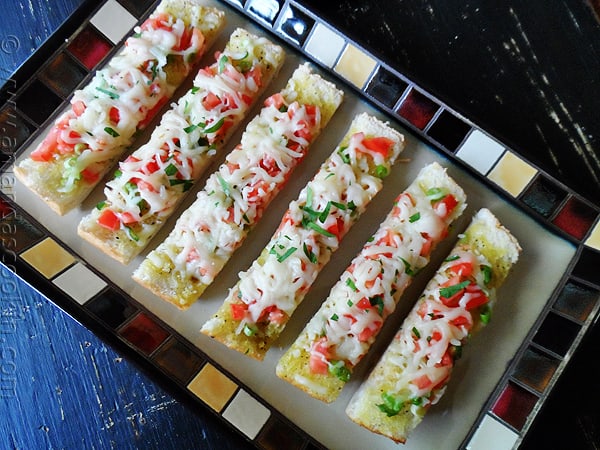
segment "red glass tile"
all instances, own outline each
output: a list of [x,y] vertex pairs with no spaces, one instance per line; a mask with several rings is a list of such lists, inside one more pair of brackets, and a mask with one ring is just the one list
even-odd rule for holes
[[518,430],[522,429],[530,413],[538,400],[538,397],[532,393],[517,385],[509,382],[494,404],[492,410],[494,414]]
[[91,70],[100,62],[113,47],[111,43],[104,37],[92,26],[88,24],[72,41],[67,48],[70,53],[74,56],[86,67]]
[[407,120],[416,127],[421,130],[425,128],[439,108],[438,104],[434,102],[425,95],[414,89],[411,89],[406,98],[402,102],[398,110],[399,115]]
[[263,430],[257,440],[261,447],[267,450],[275,450],[284,448],[288,450],[300,449],[304,448],[305,440],[300,433],[289,425],[274,417],[272,417],[264,427]]
[[574,197],[571,197],[559,212],[552,222],[564,231],[577,239],[582,240],[585,236],[593,224],[598,214],[594,209]]
[[119,334],[144,353],[149,354],[153,352],[169,336],[169,332],[156,323],[153,319],[144,313],[140,313],[121,329]]

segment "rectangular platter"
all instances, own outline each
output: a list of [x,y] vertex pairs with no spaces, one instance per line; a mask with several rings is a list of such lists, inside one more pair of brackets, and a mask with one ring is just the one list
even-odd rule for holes
[[[297,65],[308,61],[313,69],[345,91],[345,101],[283,191],[279,194],[249,238],[203,296],[187,311],[179,311],[135,283],[130,277],[148,251],[159,244],[176,222],[173,217],[142,255],[124,267],[79,238],[75,229],[81,218],[102,199],[102,182],[81,207],[60,218],[15,179],[12,167],[36,146],[48,125],[67,104],[71,92],[86,81],[155,5],[135,9],[126,1],[107,0],[95,8],[67,41],[57,43],[49,59],[39,62],[34,74],[7,97],[0,113],[3,129],[12,128],[3,143],[2,198],[2,262],[83,324],[101,329],[108,339],[133,351],[133,356],[169,380],[169,384],[198,405],[213,411],[257,448],[398,448],[392,441],[361,429],[343,413],[350,397],[391,338],[424,286],[478,208],[488,207],[522,244],[522,257],[499,293],[493,321],[468,344],[441,402],[433,407],[404,447],[408,449],[448,448],[486,448],[491,439],[499,450],[518,445],[599,309],[599,278],[590,267],[599,267],[600,230],[598,209],[478,127],[367,52],[297,2],[205,1],[226,11],[227,26],[200,65],[205,65],[238,25],[279,42],[286,50],[286,64],[262,98],[281,89]],[[386,121],[406,135],[407,146],[376,197],[317,280],[276,345],[261,363],[232,351],[198,332],[203,323],[216,311],[241,270],[245,270],[263,248],[288,205],[337,144],[354,116],[365,111]],[[309,397],[274,375],[277,361],[327,295],[334,282],[386,215],[394,199],[428,162],[440,162],[467,192],[468,209],[451,231],[450,239],[434,251],[430,266],[419,274],[386,324],[373,349],[361,364],[337,401],[329,406]],[[76,45],[94,34],[93,53]],[[31,96],[45,99],[45,108],[32,108]],[[243,125],[230,141],[227,152],[239,141]],[[179,213],[196,198],[192,191],[179,209]],[[206,175],[224,159],[224,152],[214,160]],[[138,146],[148,138],[149,130],[136,141]],[[254,106],[246,123],[259,109]],[[58,66],[67,68],[56,76]]]

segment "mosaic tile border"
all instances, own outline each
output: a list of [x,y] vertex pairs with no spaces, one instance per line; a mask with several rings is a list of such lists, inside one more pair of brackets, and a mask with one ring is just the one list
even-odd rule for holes
[[[472,449],[487,448],[492,440],[499,449],[511,448],[521,441],[600,308],[600,279],[592,267],[600,267],[600,209],[519,155],[518,150],[509,148],[352,41],[296,1],[222,0],[295,48],[446,155],[547,227],[577,246],[576,255],[531,332],[485,405],[462,446]],[[290,422],[214,362],[80,260],[11,201],[10,187],[14,180],[9,172],[3,171],[1,182],[3,199],[0,203],[0,235],[2,239],[2,263],[53,299],[59,293],[69,299],[58,305],[83,321],[92,317],[113,337],[133,350],[136,355],[167,376],[189,397],[211,410],[258,448],[319,448],[320,444]],[[130,28],[149,11],[154,1],[107,0],[98,7],[84,5],[76,14],[88,18],[73,32],[75,19],[69,20],[32,59],[38,65],[32,73],[15,74],[17,80],[30,80],[16,86],[9,83],[0,93],[4,103],[0,110],[2,138],[1,159],[6,168],[39,127],[61,108],[71,91],[87,79],[96,67],[117,48]],[[45,109],[33,108],[30,100],[42,98]],[[244,410],[253,410],[253,420],[248,421]],[[32,70],[26,64],[20,71]],[[43,258],[51,251],[54,258]],[[66,43],[59,38],[70,35]]]

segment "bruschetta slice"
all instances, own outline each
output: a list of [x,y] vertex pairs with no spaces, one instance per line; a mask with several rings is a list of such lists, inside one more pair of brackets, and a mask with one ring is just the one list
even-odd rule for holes
[[134,279],[164,299],[181,308],[188,308],[213,281],[222,268],[259,220],[268,205],[285,184],[294,169],[306,155],[310,145],[326,125],[342,101],[343,92],[311,70],[307,63],[297,68],[283,90],[267,98],[261,112],[248,125],[239,144],[226,158],[225,162],[208,179],[204,188],[199,192],[195,201],[179,218],[174,229],[158,247],[148,255],[134,274]]
[[232,34],[224,50],[216,53],[216,61],[211,65],[198,71],[191,88],[162,117],[160,124],[154,130],[149,141],[121,162],[115,176],[105,187],[105,199],[80,222],[78,229],[79,235],[122,263],[127,264],[143,250],[172,214],[195,182],[203,173],[215,155],[222,151],[233,132],[245,117],[247,112],[281,67],[284,59],[284,49],[239,27]]
[[403,148],[404,139],[401,134],[384,123],[363,112],[353,120],[349,130],[339,145],[321,166],[315,176],[301,191],[297,200],[291,202],[278,228],[265,248],[247,271],[240,273],[240,280],[230,291],[223,304],[213,317],[206,322],[201,332],[250,357],[261,360],[282,331],[293,313],[303,299],[322,268],[338,248],[343,237],[364,211],[371,200],[383,186],[383,178],[388,175],[394,162]]
[[135,27],[134,32],[125,42],[122,50],[98,70],[87,85],[73,94],[69,108],[58,117],[40,144],[14,168],[17,178],[46,202],[53,210],[62,215],[79,205],[133,142],[137,131],[143,129],[168,101],[176,89],[185,79],[224,25],[224,13],[216,8],[201,6],[196,1],[176,0],[163,0],[145,22]]
[[388,437],[397,442],[405,442],[409,434],[422,420],[428,409],[442,397],[450,378],[453,368],[469,338],[489,321],[497,290],[503,284],[511,268],[517,261],[521,249],[517,241],[489,210],[484,208],[478,211],[455,247],[442,264],[404,321],[401,327],[375,367],[353,396],[346,410],[351,420],[372,431]]
[[437,162],[423,168],[408,188],[397,197],[391,210],[378,229],[343,273],[322,305],[296,340],[280,360],[276,368],[276,375],[324,402],[334,402],[350,377],[354,368],[367,353],[387,317],[393,312],[398,301],[417,273],[427,265],[433,248],[446,237],[450,226],[464,212],[466,197],[464,191]]

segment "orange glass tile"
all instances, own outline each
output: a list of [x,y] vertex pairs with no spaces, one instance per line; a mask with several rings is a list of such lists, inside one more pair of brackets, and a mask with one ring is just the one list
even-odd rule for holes
[[496,165],[489,174],[488,178],[493,181],[509,193],[516,197],[521,193],[537,173],[536,169],[508,150],[500,159]]
[[358,88],[362,88],[365,84],[376,65],[376,61],[361,50],[352,45],[347,45],[333,70],[339,74]]
[[234,394],[237,388],[237,384],[215,367],[208,362],[197,375],[192,380],[187,387],[195,395],[214,410],[220,412]]
[[75,261],[74,257],[56,242],[52,238],[48,237],[38,244],[19,255],[34,268],[44,276],[49,279],[56,275],[74,263]]

